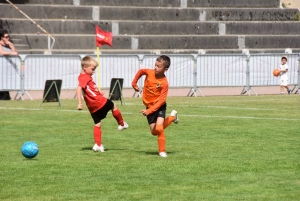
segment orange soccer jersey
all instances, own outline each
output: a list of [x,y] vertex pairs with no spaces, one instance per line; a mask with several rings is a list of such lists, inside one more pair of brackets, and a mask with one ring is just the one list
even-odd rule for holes
[[140,69],[135,76],[132,82],[132,86],[133,88],[137,88],[137,82],[141,76],[146,75],[145,81],[144,84],[143,95],[142,97],[144,105],[148,108],[148,113],[150,114],[158,110],[160,106],[167,102],[166,101],[167,96],[168,92],[168,81],[166,77],[165,77],[158,79],[155,76],[155,71],[151,69]]

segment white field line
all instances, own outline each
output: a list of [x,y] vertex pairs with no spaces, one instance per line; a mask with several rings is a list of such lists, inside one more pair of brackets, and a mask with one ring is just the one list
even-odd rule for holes
[[[260,117],[242,116],[227,116],[201,115],[196,114],[194,115],[179,114],[179,116],[191,117],[210,118],[227,118],[242,119],[246,119],[265,120],[270,120],[289,121],[300,121],[300,119],[290,118],[268,118]],[[49,110],[51,109],[45,110],[46,109],[28,108],[14,108],[0,107],[0,111],[1,109],[8,110],[23,110],[34,111],[53,112],[54,110]],[[55,110],[56,113],[58,111],[65,112],[69,112],[84,113],[88,113],[88,110],[84,110],[80,111],[76,110]],[[133,114],[140,115],[140,113],[134,113],[122,112],[122,114],[133,115]]]
[[[168,107],[175,107],[173,108],[177,107],[192,108],[213,108],[224,109],[228,109],[245,110],[264,110],[269,111],[267,110],[273,111],[278,109],[266,108],[248,108],[238,107],[240,108],[236,107],[222,106],[203,106],[199,105],[201,106],[196,105],[190,106],[192,105],[180,105],[178,104],[174,105],[168,104]],[[143,106],[143,104],[127,103],[125,104],[130,105],[139,105]]]
[[[221,106],[197,106],[195,107],[191,106],[187,106],[185,107],[198,108],[211,108],[224,109],[228,109],[243,110],[269,110],[273,111],[277,109],[267,108],[249,108],[237,107]],[[180,106],[183,107],[185,106]]]
[[[197,106],[179,105],[175,105],[175,107],[195,108],[209,108],[226,109],[244,110],[269,110],[273,111],[277,109],[267,108],[247,108],[241,107],[243,108],[237,107],[219,106]],[[46,111],[45,109],[35,108],[14,108],[0,107],[0,109],[18,110],[37,110]],[[59,110],[62,111],[67,111],[71,112],[71,111],[75,112],[79,112],[81,111],[73,110]],[[142,108],[140,109],[143,109],[144,104],[141,104]],[[174,105],[168,105],[170,107]],[[286,109],[285,111],[287,111]]]
[[258,117],[242,116],[220,116],[204,115],[177,115],[180,116],[194,117],[211,118],[228,118],[243,119],[247,119],[264,120],[272,120],[293,121],[300,121],[300,119],[288,118],[270,118]]

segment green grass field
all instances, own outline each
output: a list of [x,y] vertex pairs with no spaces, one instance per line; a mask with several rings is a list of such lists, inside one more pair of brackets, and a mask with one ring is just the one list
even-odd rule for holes
[[[99,200],[103,201],[122,200],[138,201],[143,200],[184,200],[188,201],[201,200],[300,200],[300,95],[275,95],[273,96],[189,97],[168,97],[168,114],[172,109],[176,109],[180,120],[179,124],[173,124],[166,129],[168,158],[160,158],[157,153],[157,139],[150,134],[146,119],[138,112],[144,108],[140,98],[125,98],[125,105],[121,106],[119,101],[115,101],[129,125],[129,129],[122,132],[117,132],[117,124],[110,113],[103,122],[103,143],[106,149],[105,153],[95,153],[91,150],[93,145],[93,122],[86,108],[82,111],[76,111],[77,100],[63,100],[61,109],[57,103],[44,103],[39,108],[40,100],[28,101],[1,101],[0,114],[1,149],[0,156],[0,200],[35,200],[39,201],[50,200]],[[39,153],[36,158],[30,160],[23,157],[20,150],[25,141],[35,141],[39,146]]]

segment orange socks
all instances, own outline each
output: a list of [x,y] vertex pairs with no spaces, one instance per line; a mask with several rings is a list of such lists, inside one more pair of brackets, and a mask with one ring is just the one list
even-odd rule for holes
[[94,126],[94,139],[95,143],[99,146],[101,146],[102,132],[101,128],[97,126]]
[[156,125],[156,131],[158,132],[158,136],[157,141],[158,139],[158,144],[159,152],[165,152],[165,144],[166,140],[165,138],[164,129],[162,125]]
[[164,129],[168,127],[175,119],[175,117],[174,116],[171,116],[167,117],[164,121],[163,125],[156,125],[156,129],[152,131],[151,130],[151,134],[155,136],[157,135],[158,137],[157,136],[158,144],[159,152],[165,152],[166,142],[165,134],[164,133]]
[[168,117],[164,120],[163,129],[164,127],[164,129],[168,127],[175,119],[175,117],[174,116],[170,116]]

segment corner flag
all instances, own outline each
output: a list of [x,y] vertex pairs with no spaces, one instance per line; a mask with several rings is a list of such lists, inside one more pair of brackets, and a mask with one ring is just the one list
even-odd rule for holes
[[105,32],[102,30],[97,26],[96,27],[96,46],[98,47],[104,45],[108,45],[112,47],[112,33],[110,32]]

